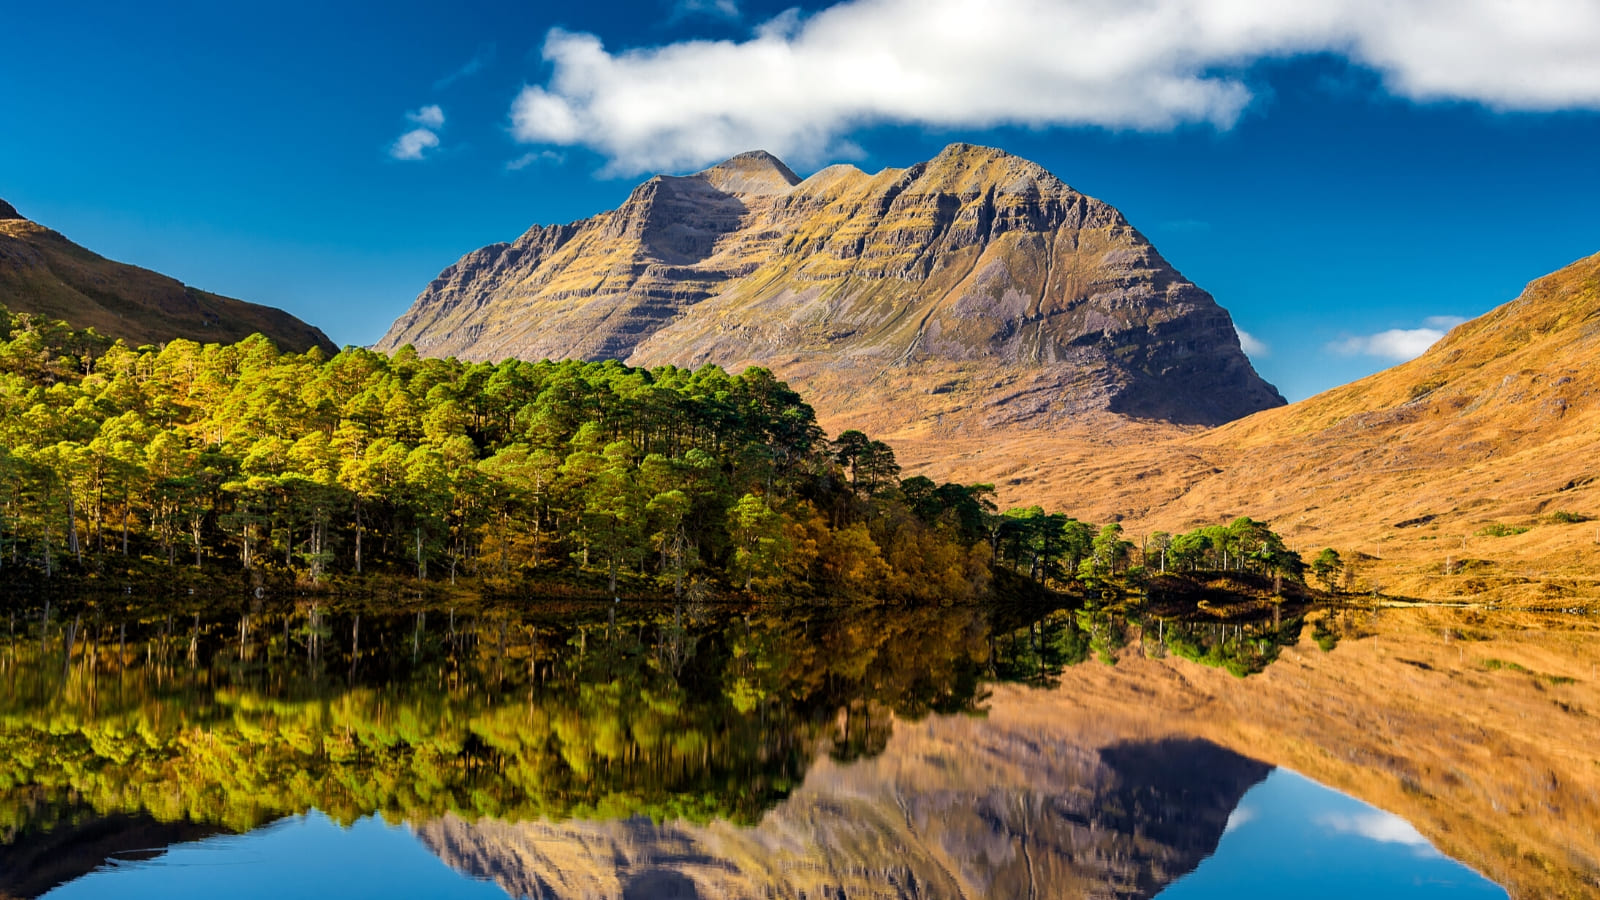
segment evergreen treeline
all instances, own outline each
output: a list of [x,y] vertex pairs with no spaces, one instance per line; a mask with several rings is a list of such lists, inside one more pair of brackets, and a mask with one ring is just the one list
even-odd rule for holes
[[802,398],[764,369],[633,369],[616,362],[469,363],[347,348],[336,355],[280,353],[261,335],[229,346],[180,341],[136,350],[93,333],[0,308],[0,574],[113,573],[188,565],[212,574],[291,577],[316,583],[330,576],[385,574],[453,582],[462,576],[495,582],[592,572],[615,594],[620,580],[680,596],[708,580],[743,589],[849,598],[960,602],[986,596],[996,563],[1043,586],[1121,578],[1136,583],[1150,573],[1200,569],[1248,571],[1300,579],[1304,566],[1265,524],[1246,518],[1176,536],[1158,533],[1135,545],[1116,523],[1101,528],[1033,506],[997,514],[990,485],[937,484],[921,476],[902,479],[891,448],[854,430],[827,441]]
[[607,575],[613,592],[621,575],[646,576],[679,593],[700,576],[747,588],[917,600],[960,600],[983,595],[990,584],[989,489],[901,479],[890,448],[855,431],[828,442],[799,396],[765,370],[632,369],[615,362],[469,363],[349,348],[328,359],[319,351],[283,355],[260,335],[230,346],[178,341],[138,350],[28,315],[0,315],[0,568],[30,567],[50,576],[66,566],[89,572],[152,564],[286,574],[316,582],[331,574],[393,573],[432,579],[503,579],[582,566]]

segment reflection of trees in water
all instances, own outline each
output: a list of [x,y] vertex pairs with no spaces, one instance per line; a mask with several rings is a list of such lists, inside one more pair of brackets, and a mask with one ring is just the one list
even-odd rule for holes
[[[39,611],[17,619],[0,665],[0,747],[9,781],[102,810],[213,822],[238,830],[315,806],[344,822],[375,811],[395,818],[450,813],[509,817],[626,816],[752,821],[794,786],[822,747],[845,759],[880,752],[894,720],[976,708],[987,627],[987,610],[752,610],[740,613],[585,605],[526,611],[509,608],[433,609],[397,615],[319,604],[298,609],[254,611],[222,619],[163,613],[120,621]],[[36,815],[13,804],[7,811],[14,822]]]
[[[1140,605],[1106,606],[1090,603],[1076,610],[1038,611],[1024,621],[1000,620],[990,639],[988,674],[995,678],[1045,686],[1054,686],[1063,668],[1093,659],[1115,666],[1121,652],[1133,644],[1138,652],[1157,658],[1170,654],[1206,665],[1221,667],[1240,677],[1259,672],[1276,660],[1282,647],[1297,643],[1304,623],[1304,608],[1297,608],[1287,616],[1279,606],[1255,615],[1222,619],[1204,612],[1190,611],[1187,616],[1159,615]],[[1336,614],[1331,613],[1318,619],[1319,623],[1335,620]]]
[[[52,808],[158,822],[188,821],[241,831],[315,806],[342,823],[376,812],[392,820],[490,816],[513,821],[630,818],[752,824],[797,786],[820,753],[844,763],[883,754],[899,722],[980,709],[994,680],[1051,686],[1066,665],[1163,649],[1245,674],[1268,664],[1300,620],[1196,623],[1156,617],[1138,608],[738,609],[570,604],[542,607],[485,606],[417,609],[399,614],[319,602],[288,609],[256,608],[227,617],[165,612],[114,618],[108,612],[40,610],[13,616],[0,666],[0,754],[11,789],[0,795],[0,814],[13,836],[51,832]],[[991,814],[1021,835],[1018,851],[1031,859],[1058,814],[1047,794],[1018,794]]]
[[752,827],[736,829],[679,822],[467,822],[449,818],[417,827],[422,842],[458,871],[497,882],[510,896],[576,897],[625,895],[635,885],[670,883],[685,896],[909,898],[916,897],[1151,898],[1214,851],[1240,798],[1271,768],[1200,739],[1129,740],[1074,720],[1039,726],[1025,711],[1037,694],[1007,692],[993,719],[944,717],[899,728],[881,756],[812,770],[805,783]]

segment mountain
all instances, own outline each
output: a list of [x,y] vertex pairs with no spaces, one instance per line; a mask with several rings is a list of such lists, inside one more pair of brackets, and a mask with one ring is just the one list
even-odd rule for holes
[[1001,472],[1036,502],[1054,503],[1096,520],[1120,519],[1134,533],[1191,527],[1240,514],[1266,519],[1297,548],[1311,552],[1330,544],[1361,560],[1362,587],[1411,596],[1566,606],[1600,594],[1600,468],[1595,459],[1595,436],[1600,430],[1600,283],[1600,253],[1530,283],[1518,298],[1453,330],[1424,354],[1406,363],[1292,405],[1262,412],[1211,431],[1111,449],[1040,440],[1009,446],[1010,469],[972,447],[950,447],[943,474],[953,477]]
[[830,166],[803,180],[767,152],[746,153],[694,175],[652,177],[615,210],[567,225],[535,226],[512,243],[484,246],[445,269],[376,345],[383,351],[412,343],[421,354],[484,360],[504,358],[618,358],[634,365],[768,366],[804,393],[829,431],[858,426],[885,437],[981,435],[995,427],[1054,430],[1099,419],[1137,418],[1210,426],[1284,402],[1254,371],[1241,349],[1230,317],[1208,294],[1184,278],[1113,207],[1077,192],[1035,164],[994,149],[956,143],[926,163],[869,174],[848,165]]
[[98,814],[85,803],[49,828],[8,831],[0,838],[0,900],[30,900],[109,866],[134,864],[161,857],[171,845],[201,840],[223,832],[219,827],[182,821],[164,822],[145,814],[122,813]]
[[322,331],[283,311],[198,290],[161,274],[102,258],[52,230],[22,217],[11,205],[0,200],[0,304],[14,312],[28,312],[66,321],[78,328],[92,328],[109,337],[122,338],[135,345],[160,343],[177,337],[208,343],[236,341],[258,332],[272,339],[281,349],[299,351],[315,346],[331,351],[337,349]]
[[1023,898],[1141,900],[1155,896],[1214,852],[1240,799],[1271,767],[1204,740],[1122,738],[1098,723],[1067,715],[1074,729],[1032,715],[1050,692],[1019,695],[1003,688],[986,717],[932,716],[920,722],[896,721],[883,754],[846,763],[820,757],[800,787],[750,829],[723,822],[653,821],[642,817],[621,821],[466,821],[453,815],[412,826],[421,842],[455,870],[498,883],[509,896],[542,898],[663,897]]

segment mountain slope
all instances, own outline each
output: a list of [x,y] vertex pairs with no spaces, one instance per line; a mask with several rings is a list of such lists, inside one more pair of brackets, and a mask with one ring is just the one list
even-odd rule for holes
[[[1110,450],[1055,443],[1019,444],[1009,449],[1019,490],[1098,519],[1121,518],[1133,531],[1184,528],[1238,514],[1268,519],[1301,550],[1328,545],[1367,555],[1368,585],[1415,596],[1483,596],[1561,604],[1565,597],[1600,594],[1600,535],[1593,521],[1558,521],[1557,512],[1600,518],[1600,471],[1594,439],[1600,430],[1600,285],[1600,253],[1532,282],[1517,299],[1457,328],[1417,359],[1283,408],[1262,412],[1206,433]],[[944,464],[953,476],[1003,469],[975,449],[955,447]]]
[[768,153],[747,153],[693,176],[652,178],[617,210],[568,225],[532,228],[515,242],[476,250],[440,274],[376,346],[386,351],[411,342],[421,353],[478,359],[562,357],[621,358],[634,365],[766,365],[805,393],[827,428],[865,427],[886,436],[979,434],[993,427],[1055,429],[1109,414],[1209,426],[1284,402],[1243,356],[1228,313],[1170,266],[1114,208],[1075,191],[1038,166],[998,150],[956,144],[928,162],[871,175],[849,166],[832,166],[802,180]]
[[337,348],[320,330],[283,311],[197,290],[159,273],[105,259],[69,241],[61,234],[20,216],[14,208],[0,200],[0,304],[16,312],[28,312],[66,321],[136,345],[185,338],[203,342],[233,342],[258,332],[270,337],[281,349],[299,351],[315,346],[331,351]]
[[[718,821],[702,825],[681,821],[654,823],[644,818],[607,822],[467,822],[452,816],[414,826],[420,841],[453,868],[476,878],[496,881],[511,897],[680,897],[1023,898],[1134,900],[1152,897],[1214,852],[1240,799],[1271,767],[1202,740],[1126,738],[1097,722],[1062,714],[1045,691],[1023,695],[1003,686],[985,717],[931,716],[919,722],[896,721],[884,754],[846,764],[821,756],[798,789],[749,829]],[[1047,703],[1059,718],[1042,721],[1034,710]]]

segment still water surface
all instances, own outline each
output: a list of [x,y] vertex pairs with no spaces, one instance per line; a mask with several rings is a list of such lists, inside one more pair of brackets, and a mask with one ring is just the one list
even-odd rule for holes
[[[16,620],[0,676],[0,896],[693,897],[1028,897],[1207,898],[1266,893],[1310,897],[1600,897],[1593,832],[1600,753],[1571,728],[1586,724],[1594,685],[1573,673],[1593,667],[1594,623],[1556,617],[1506,623],[1451,611],[1277,611],[1257,617],[1157,616],[1147,610],[935,610],[655,609],[565,604],[534,608],[435,608],[398,615],[324,606],[245,610],[226,616],[67,608]],[[1562,744],[1533,732],[1566,726]]]
[[[1247,793],[1229,821],[1215,854],[1158,896],[1164,900],[1198,900],[1264,892],[1313,900],[1324,898],[1457,897],[1504,898],[1506,892],[1436,850],[1405,821],[1280,768]],[[247,900],[318,895],[357,898],[431,897],[491,900],[507,896],[496,884],[450,868],[409,827],[367,818],[342,828],[317,812],[272,823],[251,833],[174,846],[164,856],[145,862],[109,862],[105,867],[48,893],[51,898],[166,898],[176,896],[225,896]],[[694,896],[670,891],[647,896]]]

